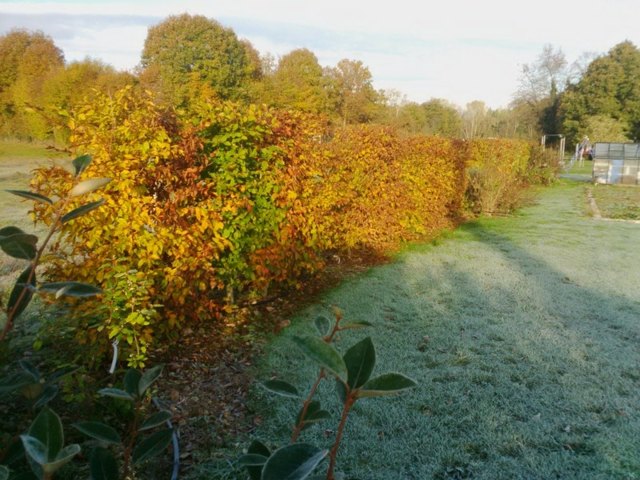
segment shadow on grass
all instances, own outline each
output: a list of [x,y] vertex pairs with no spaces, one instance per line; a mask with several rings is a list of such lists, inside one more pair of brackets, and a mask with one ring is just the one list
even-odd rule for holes
[[[640,241],[640,228],[628,225],[604,226],[580,215],[582,187],[564,186],[545,193],[541,203],[512,218],[468,224],[437,246],[407,253],[395,263],[374,269],[328,294],[325,303],[341,305],[348,319],[374,321],[372,330],[344,334],[338,347],[342,350],[369,333],[377,346],[377,372],[399,371],[414,377],[420,384],[409,396],[365,401],[355,407],[339,457],[339,465],[349,478],[370,479],[628,479],[640,477],[640,394],[640,322],[640,263],[634,249]],[[290,344],[290,335],[310,332],[315,315],[326,312],[326,305],[315,305],[298,316],[292,327],[271,344],[263,374],[287,378],[303,388],[309,383],[313,369]],[[257,433],[260,438],[286,440],[295,402],[276,401],[258,391],[255,406],[267,420]],[[307,432],[305,440],[321,445],[330,444],[334,424],[328,423]],[[323,405],[331,406],[335,417],[338,413],[332,385],[320,392]]]

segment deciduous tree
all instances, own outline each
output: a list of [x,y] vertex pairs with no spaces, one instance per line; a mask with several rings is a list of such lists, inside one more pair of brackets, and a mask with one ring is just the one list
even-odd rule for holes
[[175,105],[187,105],[193,97],[194,92],[210,92],[224,99],[237,99],[246,97],[248,81],[256,71],[256,67],[246,43],[241,42],[232,30],[223,26],[216,21],[200,15],[184,14],[170,17],[149,29],[141,59],[141,77],[144,82],[163,96],[164,100]]

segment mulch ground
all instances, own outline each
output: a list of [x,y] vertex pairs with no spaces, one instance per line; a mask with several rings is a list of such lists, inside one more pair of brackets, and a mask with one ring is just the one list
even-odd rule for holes
[[358,254],[350,258],[330,257],[323,273],[307,283],[308,287],[300,291],[288,291],[259,304],[238,309],[236,324],[226,327],[229,331],[222,333],[219,326],[203,326],[182,332],[180,340],[165,353],[163,379],[159,384],[159,397],[167,401],[174,414],[173,420],[180,433],[180,471],[187,471],[204,455],[246,440],[260,420],[247,408],[247,398],[250,386],[253,381],[252,369],[269,335],[277,332],[289,325],[289,318],[298,311],[318,299],[320,294],[337,285],[340,281],[362,272],[375,265],[386,262],[389,258],[368,254]]

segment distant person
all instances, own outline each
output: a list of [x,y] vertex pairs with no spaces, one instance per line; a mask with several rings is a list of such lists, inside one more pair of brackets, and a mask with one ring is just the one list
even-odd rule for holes
[[588,136],[584,136],[582,140],[579,144],[577,150],[578,150],[577,155],[580,165],[583,165],[584,160],[584,156],[588,156],[591,161],[592,157],[592,148]]

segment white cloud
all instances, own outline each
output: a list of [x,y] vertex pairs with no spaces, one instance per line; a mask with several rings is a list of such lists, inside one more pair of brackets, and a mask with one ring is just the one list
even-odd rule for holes
[[603,52],[627,38],[640,46],[640,30],[637,26],[640,10],[638,0],[566,0],[541,0],[529,5],[511,0],[448,0],[444,2],[408,0],[380,3],[361,0],[325,0],[321,2],[304,2],[299,0],[185,0],[178,2],[155,0],[140,0],[125,3],[104,0],[84,1],[61,1],[0,2],[0,33],[15,27],[38,28],[51,35],[69,60],[91,57],[101,59],[119,68],[131,68],[138,63],[148,27],[171,14],[187,13],[207,15],[233,28],[241,37],[248,38],[261,52],[281,55],[295,48],[306,47],[315,52],[323,65],[332,65],[342,58],[359,59],[370,68],[377,88],[393,88],[403,91],[413,100],[420,101],[433,97],[442,97],[461,105],[478,98],[494,107],[507,105],[515,89],[522,64],[533,62],[546,43],[562,48],[570,62],[586,51]]

